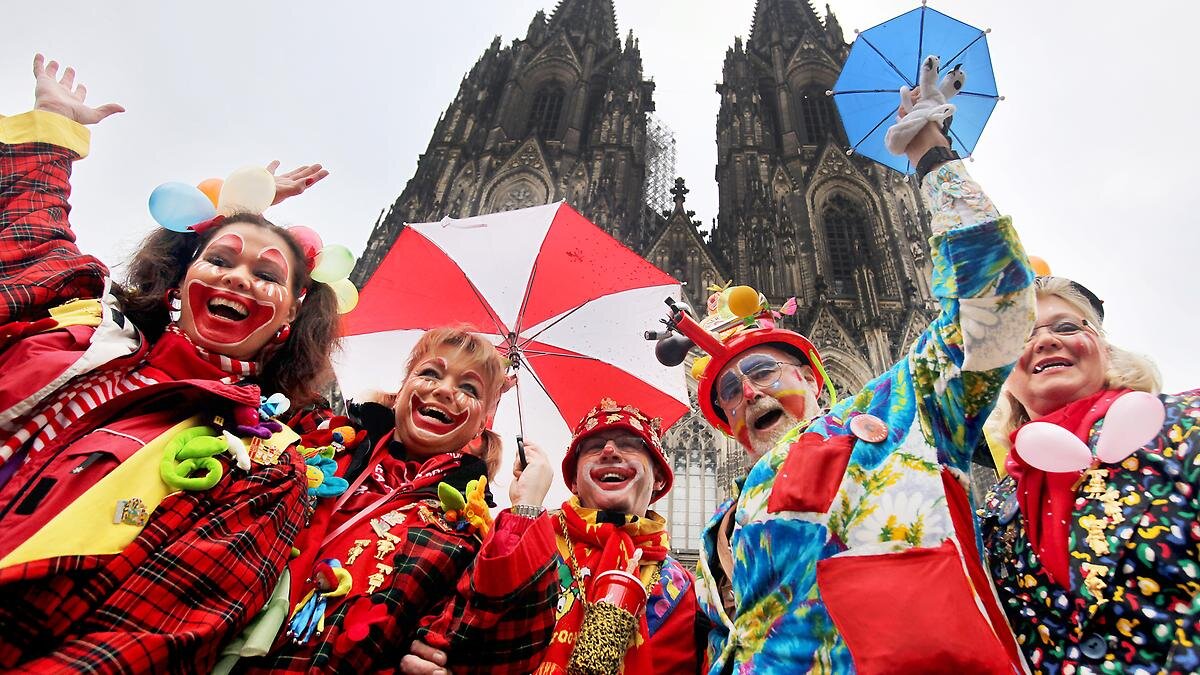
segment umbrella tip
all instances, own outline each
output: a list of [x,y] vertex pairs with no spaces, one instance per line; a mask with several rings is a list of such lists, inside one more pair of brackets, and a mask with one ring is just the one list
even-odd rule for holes
[[825,93],[826,96],[832,96],[834,92],[831,90],[826,90]]
[[856,28],[854,29],[853,30],[854,34],[858,35],[860,32],[860,30]]
[[854,154],[854,150],[855,149],[851,148],[846,151],[846,155],[848,156],[852,156]]
[[984,30],[985,34],[990,34],[992,31],[991,27]]
[[1006,100],[1006,97],[1002,95],[998,97],[998,100],[1002,101]]

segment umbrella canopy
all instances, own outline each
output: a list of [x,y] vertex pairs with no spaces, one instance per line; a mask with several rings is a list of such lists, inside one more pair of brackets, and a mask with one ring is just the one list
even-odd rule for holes
[[[688,397],[682,372],[660,365],[642,332],[660,319],[665,297],[680,298],[680,284],[604,232],[564,202],[462,219],[406,225],[361,292],[358,307],[344,322],[345,346],[336,366],[343,390],[354,396],[368,390],[396,391],[401,380],[408,352],[425,329],[465,323],[497,345],[517,366],[518,386],[503,398],[493,427],[505,440],[506,463],[497,477],[497,498],[504,496],[517,432],[542,445],[557,468],[574,426],[603,396],[628,401],[669,426],[686,412]],[[560,481],[555,494],[566,497]]]
[[897,116],[900,86],[917,87],[920,64],[926,55],[940,56],[942,74],[959,65],[966,73],[965,87],[950,101],[957,107],[950,132],[952,147],[964,158],[972,153],[999,98],[985,32],[923,5],[915,9],[860,33],[854,43],[832,93],[852,150],[901,172],[913,173],[907,158],[891,155],[884,145],[884,134]]

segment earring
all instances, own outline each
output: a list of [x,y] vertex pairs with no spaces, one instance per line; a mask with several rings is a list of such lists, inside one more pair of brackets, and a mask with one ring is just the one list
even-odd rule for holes
[[179,288],[173,288],[166,291],[165,299],[167,306],[169,319],[171,323],[176,323],[181,319],[182,305]]
[[274,344],[282,344],[287,341],[290,335],[291,329],[289,324],[283,324],[277,331],[270,341]]

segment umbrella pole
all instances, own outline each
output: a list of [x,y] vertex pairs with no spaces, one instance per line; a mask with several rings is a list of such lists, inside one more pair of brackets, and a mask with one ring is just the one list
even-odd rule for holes
[[[521,391],[520,378],[516,376],[515,387],[518,410],[518,422],[519,432],[516,438],[518,456],[522,471],[528,464],[524,449],[523,438],[525,434],[523,413],[521,399]],[[514,376],[518,375],[519,368],[522,361],[519,350],[517,350],[515,342],[515,336],[510,333],[510,360],[513,365]]]

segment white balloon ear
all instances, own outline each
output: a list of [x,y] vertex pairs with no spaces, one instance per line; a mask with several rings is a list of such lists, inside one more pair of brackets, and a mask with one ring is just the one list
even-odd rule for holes
[[1071,432],[1057,425],[1044,422],[1031,422],[1020,428],[1015,439],[1014,450],[1029,465],[1047,472],[1062,473],[1086,469],[1091,464],[1093,457],[1090,448]]

